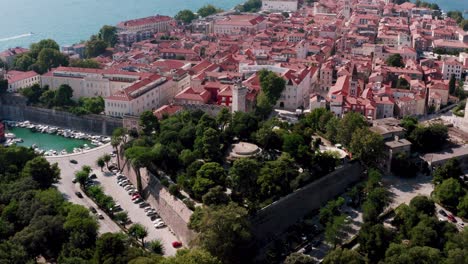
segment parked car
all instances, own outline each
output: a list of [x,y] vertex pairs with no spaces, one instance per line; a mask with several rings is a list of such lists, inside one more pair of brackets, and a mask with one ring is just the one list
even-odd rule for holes
[[128,181],[123,181],[119,183],[119,186],[124,187],[130,184]]
[[83,198],[83,194],[82,196],[81,192],[75,192],[76,196],[80,198]]
[[89,207],[89,208],[92,213],[97,213],[97,210],[92,206]]
[[153,207],[148,206],[144,208],[144,211],[147,212],[155,209],[151,208]]
[[72,181],[72,183],[76,183],[77,181],[77,179],[75,177]]
[[158,228],[157,229],[166,227],[165,223],[160,223],[153,225],[156,227],[154,228]]
[[174,241],[173,243],[172,241],[172,246],[175,248],[180,248],[182,246],[182,242],[178,241]]
[[134,190],[135,187],[131,184],[130,184],[126,186],[125,185],[124,190],[128,191],[133,188]]
[[137,199],[141,199],[141,196],[137,195],[139,196],[133,196],[132,199],[134,201]]
[[159,215],[157,213],[156,215],[150,216],[150,220],[153,221],[158,220],[156,219],[160,219]]
[[96,179],[97,178],[96,174],[92,174],[88,177],[91,179]]
[[138,198],[132,201],[136,204],[143,202],[144,201],[140,198]]
[[138,192],[137,191],[136,189],[130,189],[128,192],[129,195],[132,195]]
[[140,203],[139,206],[141,208],[143,208],[148,206],[150,205],[146,202],[142,202],[144,203]]
[[155,213],[157,212],[151,211],[150,211],[145,214],[150,217],[157,214]]
[[455,217],[451,214],[450,213],[447,217],[451,222],[456,223],[457,223],[457,221]]
[[441,208],[438,212],[443,216],[447,217],[447,213],[443,210]]
[[154,221],[153,219],[152,222],[153,224],[164,223],[162,219],[158,217],[156,217]]
[[79,163],[75,160],[73,159],[72,159],[71,158],[70,163],[75,164]]
[[97,214],[97,215],[99,219],[104,219],[104,216],[100,213]]

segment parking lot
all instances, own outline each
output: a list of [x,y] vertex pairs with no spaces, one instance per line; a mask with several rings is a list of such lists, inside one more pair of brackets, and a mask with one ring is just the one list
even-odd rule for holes
[[[131,197],[124,189],[117,184],[116,176],[108,172],[104,173],[96,164],[96,160],[105,153],[112,153],[112,147],[108,144],[101,147],[93,149],[84,153],[80,153],[61,156],[57,156],[45,157],[52,163],[57,162],[61,171],[61,179],[57,185],[58,189],[62,192],[67,200],[74,203],[83,205],[88,208],[91,206],[98,208],[95,203],[85,195],[81,198],[77,197],[75,192],[80,191],[79,185],[72,182],[75,172],[81,169],[84,164],[92,167],[93,171],[97,176],[96,183],[102,186],[106,194],[112,196],[116,203],[120,204],[123,210],[127,211],[130,219],[133,223],[139,223],[145,226],[148,231],[148,235],[144,241],[150,241],[156,239],[161,240],[165,250],[165,255],[174,255],[176,251],[172,246],[172,242],[177,241],[176,235],[172,234],[169,228],[156,229],[150,218],[146,214],[140,207],[132,202]],[[104,219],[99,220],[100,227],[99,231],[101,234],[107,232],[118,232],[122,231],[118,225],[111,220],[111,219],[99,209],[97,210],[104,215]],[[76,159],[76,164],[69,162]]]

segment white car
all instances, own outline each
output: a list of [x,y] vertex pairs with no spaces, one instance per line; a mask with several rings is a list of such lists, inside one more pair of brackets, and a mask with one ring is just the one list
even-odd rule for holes
[[136,192],[137,194],[137,190],[135,189],[130,189],[129,191],[128,189],[128,194],[131,195],[135,194]]
[[156,212],[152,211],[150,211],[146,213],[147,216],[151,216],[156,215]]
[[151,211],[154,209],[152,207],[148,206],[149,207],[145,207],[144,210],[146,212]]
[[160,223],[153,225],[156,227],[154,228],[160,229],[158,228],[163,228],[167,225],[164,223]]
[[134,189],[135,187],[131,184],[130,184],[126,186],[125,185],[124,190],[129,191],[130,189]]
[[158,218],[151,223],[155,224],[164,223],[164,221],[160,218]]

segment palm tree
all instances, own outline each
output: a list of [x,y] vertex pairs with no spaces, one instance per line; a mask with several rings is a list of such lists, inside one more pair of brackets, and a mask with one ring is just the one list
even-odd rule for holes
[[142,186],[140,169],[147,166],[150,162],[152,159],[152,153],[150,148],[146,147],[139,146],[135,146],[130,148],[125,151],[125,156],[127,160],[128,161],[129,161],[136,173],[137,179],[137,187],[139,192],[143,191],[142,190]]
[[121,159],[120,152],[120,145],[122,144],[126,144],[127,140],[127,135],[126,137],[127,130],[124,128],[118,128],[114,130],[111,139],[111,144],[116,151],[117,157],[118,166],[119,170],[121,169],[120,164],[120,157]]
[[130,227],[128,231],[131,236],[137,239],[141,239],[142,245],[144,245],[144,239],[148,234],[147,228],[138,223],[136,223]]
[[102,158],[103,159],[105,163],[107,168],[109,168],[108,162],[109,163],[111,159],[111,156],[110,155],[106,153],[106,154],[103,155]]
[[116,150],[117,160],[118,167],[119,171],[121,169],[120,164],[120,152],[119,150],[120,140],[117,138],[112,137],[111,142],[112,147]]
[[105,167],[105,162],[103,158],[101,157],[99,157],[96,162],[96,165],[100,167],[101,169],[102,172],[103,170],[104,165]]

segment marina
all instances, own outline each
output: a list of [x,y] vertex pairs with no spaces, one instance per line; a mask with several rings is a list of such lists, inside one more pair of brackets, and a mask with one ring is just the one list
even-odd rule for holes
[[74,130],[39,124],[34,124],[28,121],[19,122],[13,121],[6,121],[4,122],[7,126],[7,132],[5,135],[6,141],[3,145],[8,146],[15,144],[20,146],[31,147],[38,153],[48,156],[64,155],[72,153],[79,153],[104,144],[110,142],[110,138],[108,137],[97,135],[93,135]]

